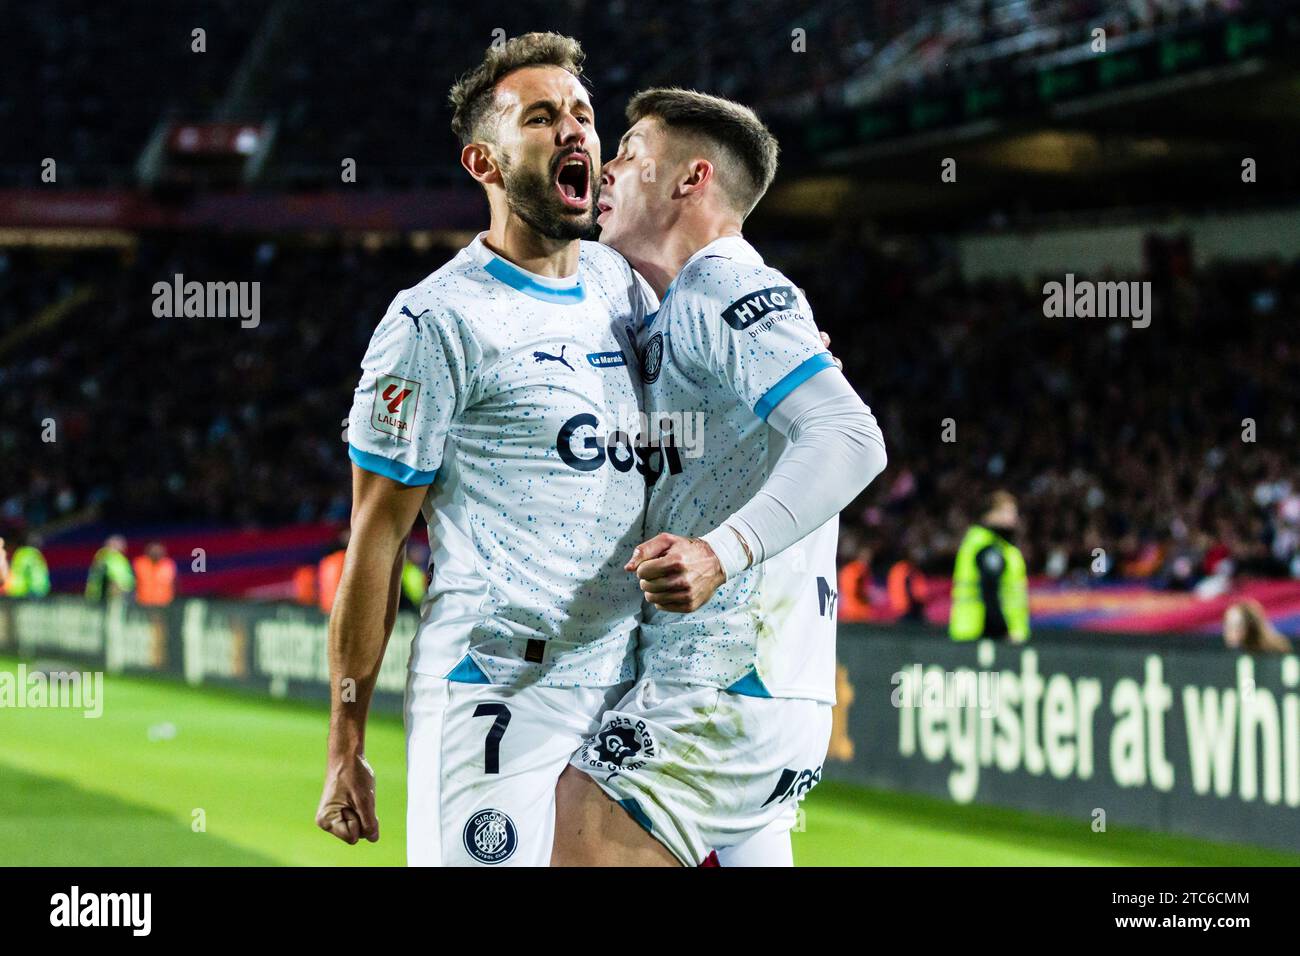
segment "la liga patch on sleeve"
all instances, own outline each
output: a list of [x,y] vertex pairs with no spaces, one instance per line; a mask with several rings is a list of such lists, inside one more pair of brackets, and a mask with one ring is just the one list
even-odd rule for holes
[[403,441],[410,441],[411,424],[414,420],[419,398],[420,383],[393,376],[381,376],[376,383],[371,423],[377,431],[391,435]]

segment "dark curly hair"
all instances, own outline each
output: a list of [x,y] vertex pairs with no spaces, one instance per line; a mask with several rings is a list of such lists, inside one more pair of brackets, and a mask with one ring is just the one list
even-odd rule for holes
[[552,32],[530,32],[489,48],[479,66],[462,76],[451,88],[449,98],[453,111],[451,128],[463,145],[483,138],[481,126],[490,111],[496,86],[507,75],[519,69],[534,66],[553,66],[561,68],[580,78],[585,55],[578,40]]

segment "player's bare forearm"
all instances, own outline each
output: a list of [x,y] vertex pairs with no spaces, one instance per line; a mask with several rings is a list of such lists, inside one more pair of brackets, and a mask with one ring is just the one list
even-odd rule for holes
[[329,624],[328,648],[331,678],[331,714],[325,783],[316,814],[316,825],[349,844],[379,840],[379,825],[375,809],[375,776],[364,756],[365,720],[387,642],[395,620],[403,546],[427,489],[407,487],[353,466],[352,532]]
[[348,555],[330,619],[328,643],[331,681],[330,753],[360,753],[364,751],[364,732],[366,717],[388,639],[395,621],[396,603],[392,598],[395,585],[400,582],[401,541],[395,543],[396,557],[390,557],[389,541],[354,536],[349,544]]
[[[330,743],[331,753],[350,754],[364,752],[364,731],[370,703],[389,639],[393,631],[400,600],[401,575],[404,558],[404,540],[398,544],[387,587],[388,601],[383,613],[383,630],[375,653],[370,652],[371,645],[365,641],[347,642],[341,636],[351,633],[344,622],[339,625],[339,654],[331,654],[332,700],[332,716]],[[334,645],[333,615],[331,621],[331,649]],[[349,674],[355,674],[354,683],[345,683]]]
[[396,617],[403,546],[427,489],[410,488],[354,467],[352,533],[330,621],[328,645],[331,680],[331,716],[329,745],[331,756],[363,753],[365,720],[386,645]]
[[392,634],[396,623],[397,614],[400,606],[402,574],[405,561],[406,538],[399,545],[392,567],[388,591],[388,601],[384,620],[385,646],[388,638]]

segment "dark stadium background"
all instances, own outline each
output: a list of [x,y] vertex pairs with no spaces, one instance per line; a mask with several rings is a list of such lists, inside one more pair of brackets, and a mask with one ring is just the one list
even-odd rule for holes
[[[843,705],[824,785],[811,798],[797,849],[801,863],[1295,862],[1300,846],[1300,771],[1290,754],[1296,658],[1261,657],[1249,676],[1220,638],[1226,608],[1251,598],[1283,635],[1300,636],[1300,69],[1300,12],[1290,2],[1022,2],[520,2],[498,7],[384,0],[0,3],[0,536],[41,543],[54,583],[51,598],[0,601],[0,651],[7,664],[76,661],[106,669],[126,704],[87,726],[53,713],[0,714],[0,804],[26,817],[0,829],[21,862],[356,862],[309,827],[322,750],[322,711],[279,698],[321,699],[323,642],[271,654],[258,628],[288,620],[321,637],[323,615],[294,603],[300,573],[334,550],[349,513],[349,468],[341,432],[365,343],[391,297],[437,268],[486,223],[486,207],[458,164],[445,91],[495,37],[548,28],[579,37],[608,158],[630,93],[650,85],[687,85],[752,104],[782,139],[782,169],[746,235],[802,287],[887,438],[890,467],[841,517],[841,558],[865,565],[864,614],[841,627]],[[1074,777],[1070,794],[1023,766],[970,801],[948,791],[943,760],[917,768],[891,748],[889,659],[967,666],[943,638],[953,554],[983,495],[998,487],[1018,495],[1043,671],[1139,680],[1153,657],[1188,687],[1269,693],[1280,717],[1277,796],[1250,797],[1230,766],[1228,791],[1179,778],[1171,795],[1112,779]],[[183,772],[164,755],[193,734],[214,762],[296,761],[256,832],[210,813],[220,852],[189,843],[192,809],[235,799],[214,776],[209,797],[174,785]],[[85,607],[80,596],[92,556],[109,534],[125,534],[132,559],[156,539],[177,559],[179,602],[167,609]],[[1082,279],[1151,282],[1154,306],[1149,329],[1118,319],[1045,317],[1042,286],[1070,272]],[[201,281],[261,282],[260,320],[154,317],[152,285],[178,274]],[[59,857],[39,836],[68,816],[109,813],[139,814],[136,839],[104,827],[82,857]],[[390,839],[363,862],[400,862],[400,727],[385,746]],[[927,578],[922,618],[898,623],[886,577],[903,560]],[[1097,838],[1094,807],[1113,807],[1114,837]],[[231,714],[271,736],[229,739]],[[1170,752],[1195,764],[1192,732]],[[389,710],[400,695],[400,674],[379,696]],[[116,770],[151,767],[138,787]],[[1179,690],[1170,718],[1195,707]]]

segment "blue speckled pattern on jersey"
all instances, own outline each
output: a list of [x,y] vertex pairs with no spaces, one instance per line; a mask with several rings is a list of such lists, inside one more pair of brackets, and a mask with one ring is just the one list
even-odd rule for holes
[[[700,458],[682,456],[680,473],[665,472],[651,489],[646,522],[647,536],[663,531],[698,537],[716,528],[758,492],[787,442],[763,420],[795,380],[825,368],[825,353],[807,301],[787,277],[765,265],[756,251],[740,237],[725,237],[698,251],[681,270],[652,321],[638,332],[643,355],[658,335],[662,342],[662,356],[645,377],[644,396],[651,422],[670,412],[704,413],[704,433]],[[639,653],[640,675],[720,687],[763,688],[773,696],[834,701],[834,607],[836,522],[834,518],[796,545],[725,583],[706,606],[688,616],[646,608]]]
[[619,447],[606,448],[614,423],[640,400],[634,363],[596,365],[588,354],[635,354],[626,330],[640,325],[646,307],[638,281],[625,261],[609,248],[582,242],[576,279],[528,278],[539,287],[561,292],[581,280],[583,295],[533,296],[491,275],[485,267],[496,259],[479,237],[445,266],[395,298],[371,339],[351,411],[348,440],[356,448],[418,474],[436,473],[423,506],[433,548],[433,573],[410,663],[420,673],[446,677],[467,655],[494,684],[565,686],[608,686],[632,678],[632,648],[641,604],[639,586],[621,567],[642,537],[646,480]]

